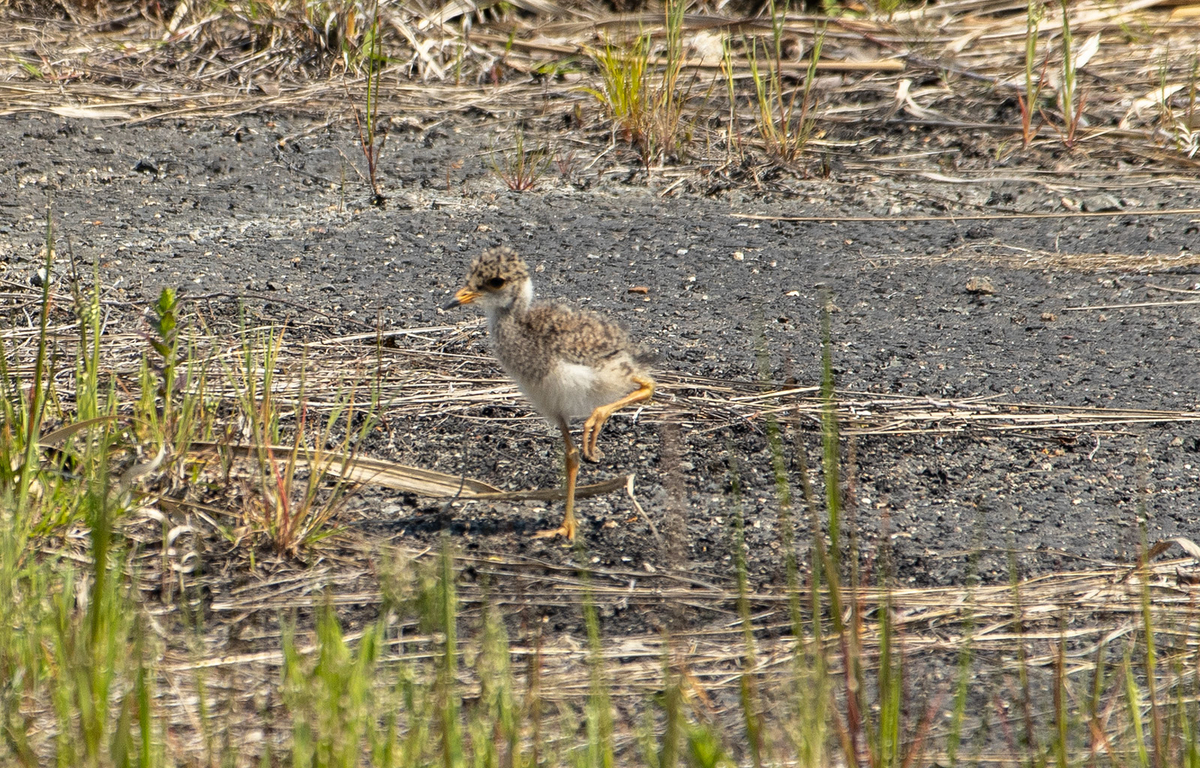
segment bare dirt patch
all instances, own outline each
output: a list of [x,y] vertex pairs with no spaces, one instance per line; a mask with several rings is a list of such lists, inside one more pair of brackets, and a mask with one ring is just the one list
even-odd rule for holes
[[[610,185],[586,192],[559,183],[538,194],[509,194],[478,159],[481,126],[456,121],[435,135],[393,139],[388,170],[399,190],[389,209],[352,208],[339,182],[354,136],[332,128],[285,142],[306,120],[281,116],[116,128],[53,117],[6,117],[4,174],[15,181],[5,241],[7,280],[24,284],[34,271],[47,201],[76,259],[86,267],[97,261],[108,296],[135,311],[165,286],[177,287],[211,321],[233,323],[239,301],[264,322],[294,325],[297,340],[361,334],[335,388],[371,369],[375,339],[365,328],[396,332],[382,354],[397,395],[428,393],[427,411],[389,414],[369,453],[511,488],[555,486],[559,471],[551,437],[489,361],[483,328],[437,309],[473,254],[490,243],[512,243],[537,267],[538,290],[617,315],[661,355],[662,394],[650,408],[615,419],[606,436],[607,466],[586,469],[594,480],[630,470],[638,474],[637,496],[652,517],[667,501],[660,459],[664,424],[675,424],[686,497],[687,559],[702,570],[721,572],[727,543],[719,510],[727,504],[728,446],[739,451],[751,517],[762,521],[758,579],[778,577],[772,529],[774,495],[759,405],[770,405],[799,440],[814,427],[813,416],[788,408],[788,394],[739,408],[736,399],[818,382],[820,294],[828,290],[835,304],[833,331],[838,382],[863,413],[857,453],[861,526],[878,535],[887,512],[903,581],[943,584],[962,578],[964,554],[978,547],[981,523],[990,546],[1017,546],[1031,571],[1055,569],[1077,560],[1127,560],[1136,547],[1135,507],[1146,504],[1152,538],[1198,535],[1189,517],[1200,475],[1192,366],[1197,308],[1186,296],[1196,285],[1193,214],[1141,215],[1156,207],[1179,208],[1196,192],[1184,181],[1140,191],[1139,215],[974,221],[838,221],[871,182],[810,181],[806,201],[663,198],[641,189]],[[471,505],[448,518],[465,546],[562,559],[564,550],[523,536],[558,514],[544,503]],[[618,495],[582,503],[587,542],[605,564],[659,565],[658,544],[628,498]],[[419,545],[447,520],[373,492],[356,509],[365,524]],[[472,161],[450,192],[403,182],[432,157]],[[881,425],[895,395],[917,410],[962,415],[921,418],[904,429]],[[1046,413],[1046,425],[1016,419],[1002,431],[970,414],[979,408]],[[830,220],[794,222],[739,218],[739,214],[813,214],[815,208]],[[1069,424],[1053,420],[1060,409],[1114,409]],[[927,194],[929,183],[898,189],[896,198]],[[1165,412],[1131,422],[1120,414],[1129,409]],[[969,282],[986,275],[994,291],[971,292]],[[755,356],[761,347],[769,359],[765,382]]]

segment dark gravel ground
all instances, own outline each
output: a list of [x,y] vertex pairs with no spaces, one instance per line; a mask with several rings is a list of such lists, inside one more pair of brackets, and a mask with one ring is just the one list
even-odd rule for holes
[[[1005,179],[953,185],[916,176],[853,175],[791,182],[791,192],[657,195],[667,182],[630,186],[582,166],[566,179],[554,170],[537,193],[511,194],[488,168],[489,125],[465,117],[390,136],[380,174],[391,199],[384,210],[367,207],[355,132],[283,115],[115,126],[35,114],[0,118],[0,260],[10,281],[26,281],[35,272],[50,197],[59,237],[84,264],[97,261],[111,295],[144,307],[167,285],[193,295],[241,296],[267,320],[305,321],[305,333],[351,333],[378,322],[388,329],[474,322],[472,313],[440,311],[473,255],[490,244],[513,244],[536,268],[538,290],[619,317],[660,356],[658,371],[746,382],[759,380],[756,350],[765,348],[774,381],[819,382],[822,291],[833,297],[833,359],[840,388],[953,400],[981,396],[1051,406],[1197,410],[1198,305],[1078,311],[1067,308],[1186,299],[1151,288],[1193,289],[1200,280],[1189,254],[1198,241],[1194,215],[915,222],[772,222],[735,218],[735,214],[873,216],[1020,211],[1181,208],[1200,204],[1198,183],[1098,170],[1089,175],[1005,172]],[[1016,546],[1023,574],[1040,573],[1132,558],[1138,545],[1137,509],[1144,504],[1148,538],[1200,537],[1200,425],[1183,421],[1147,426],[1103,426],[1071,433],[966,431],[858,438],[854,446],[855,519],[866,549],[890,539],[900,584],[945,585],[964,581],[970,551],[982,551],[978,567],[986,581],[1008,579],[1004,547]],[[581,501],[582,534],[595,563],[638,570],[677,566],[720,577],[729,575],[730,448],[740,469],[754,583],[769,587],[783,580],[770,452],[761,422],[743,422],[681,432],[618,415],[601,440],[605,462],[584,468],[585,483],[636,471],[639,501],[660,533],[656,538],[624,494]],[[507,488],[555,485],[557,438],[540,423],[472,419],[400,420],[368,450],[382,458],[468,475]],[[569,562],[570,550],[525,534],[558,523],[560,506],[532,503],[462,504],[447,521],[463,548]],[[385,491],[368,491],[350,511],[364,533],[418,546],[435,540],[448,519],[433,506]],[[786,428],[786,442],[807,445],[810,466],[818,466],[820,439],[813,423]],[[458,350],[487,355],[481,325]],[[986,277],[993,292],[971,291]],[[669,386],[658,401],[671,407]]]

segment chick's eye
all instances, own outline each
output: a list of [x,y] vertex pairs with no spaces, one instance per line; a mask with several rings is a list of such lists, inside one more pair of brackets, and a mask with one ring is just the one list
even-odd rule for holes
[[495,289],[499,289],[503,287],[505,283],[505,279],[501,277],[494,277],[487,281],[488,287]]

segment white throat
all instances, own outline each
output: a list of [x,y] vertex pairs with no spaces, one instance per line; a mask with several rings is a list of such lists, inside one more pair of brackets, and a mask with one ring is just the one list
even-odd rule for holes
[[501,317],[507,314],[517,313],[527,311],[533,302],[533,290],[532,281],[526,279],[518,292],[506,295],[503,300],[498,300],[499,297],[490,297],[483,305],[488,322],[489,332],[493,332]]

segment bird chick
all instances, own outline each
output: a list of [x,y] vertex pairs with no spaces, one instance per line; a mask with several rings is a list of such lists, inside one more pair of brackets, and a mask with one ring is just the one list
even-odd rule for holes
[[647,370],[648,355],[630,340],[624,329],[593,312],[577,310],[560,303],[534,302],[528,266],[512,248],[501,247],[485,250],[469,267],[465,284],[445,308],[476,303],[485,311],[495,355],[503,368],[540,413],[561,432],[565,444],[567,476],[566,513],[561,527],[538,535],[575,537],[574,499],[580,452],[570,438],[570,419],[586,417],[581,437],[582,457],[596,462],[601,456],[597,443],[600,432],[610,415],[625,406],[650,400],[655,385]]

